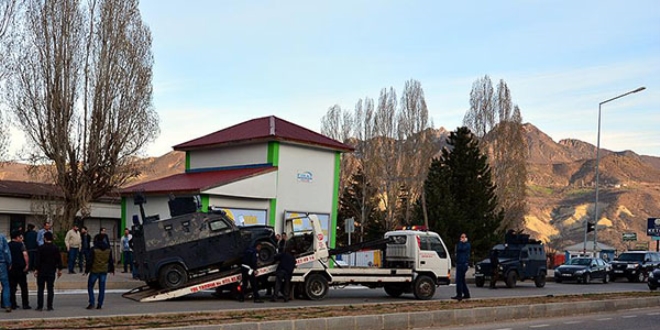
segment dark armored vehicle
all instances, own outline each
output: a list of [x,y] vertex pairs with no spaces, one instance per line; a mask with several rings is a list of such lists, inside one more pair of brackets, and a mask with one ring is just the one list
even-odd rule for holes
[[183,286],[191,279],[213,272],[238,267],[244,250],[249,246],[261,241],[262,247],[259,258],[262,263],[271,263],[274,258],[276,242],[273,228],[268,226],[251,226],[243,227],[235,225],[234,221],[224,211],[199,212],[192,199],[170,200],[170,219],[159,220],[157,216],[145,217],[142,205],[143,200],[136,198],[136,204],[140,204],[143,221],[140,225],[134,218],[133,235],[133,248],[138,277],[150,286],[170,289]]
[[[510,231],[505,238],[505,244],[499,244],[492,248],[497,250],[498,268],[499,279],[504,280],[507,287],[511,288],[515,287],[518,280],[523,281],[527,279],[533,279],[535,283],[536,287],[545,287],[547,269],[545,248],[541,242],[533,239],[529,239],[529,235],[525,234],[512,234]],[[490,259],[485,259],[475,265],[475,283],[477,287],[483,287],[486,280],[490,280],[493,275]]]

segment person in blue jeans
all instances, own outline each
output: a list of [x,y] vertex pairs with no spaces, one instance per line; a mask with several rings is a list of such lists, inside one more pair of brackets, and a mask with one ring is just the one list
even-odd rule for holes
[[467,239],[466,233],[461,233],[460,240],[456,247],[456,296],[450,297],[459,301],[463,299],[470,299],[470,293],[467,286],[465,277],[469,266],[469,261],[471,246]]
[[0,281],[2,288],[2,305],[6,310],[7,313],[12,311],[10,299],[9,270],[12,264],[12,260],[9,246],[6,237],[0,232]]
[[96,282],[99,281],[99,289],[98,300],[96,305],[96,309],[101,309],[104,301],[106,281],[108,272],[114,274],[114,260],[112,255],[112,251],[106,241],[105,234],[100,234],[95,236],[94,241],[94,246],[90,253],[88,262],[84,273],[89,275],[87,286],[89,302],[87,309],[93,309],[95,306],[94,287]]

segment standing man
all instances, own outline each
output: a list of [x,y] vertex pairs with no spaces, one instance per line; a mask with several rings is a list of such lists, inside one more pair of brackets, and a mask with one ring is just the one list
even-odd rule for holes
[[456,296],[450,298],[460,301],[463,299],[470,299],[470,293],[466,284],[466,273],[468,269],[469,265],[469,259],[471,247],[470,243],[468,242],[466,234],[462,233],[460,237],[460,240],[456,247]]
[[127,273],[129,268],[132,274],[133,270],[133,254],[130,242],[132,240],[132,236],[128,228],[124,228],[124,234],[121,239],[123,266],[123,273]]
[[34,273],[37,278],[37,297],[38,299],[36,311],[43,311],[44,301],[44,289],[47,288],[47,311],[53,311],[54,287],[55,276],[60,277],[62,273],[61,269],[62,269],[61,255],[58,249],[53,243],[53,234],[47,231],[44,235],[44,244],[38,248],[35,264],[35,271]]
[[241,289],[239,293],[239,301],[242,302],[244,301],[245,289],[246,291],[249,284],[252,287],[254,303],[263,303],[263,300],[261,300],[258,293],[259,289],[257,284],[255,270],[256,272],[259,252],[261,249],[261,243],[257,242],[255,247],[249,247],[245,250],[242,261],[241,270],[242,276],[242,280]]
[[43,226],[43,228],[38,231],[37,234],[37,242],[38,246],[42,246],[44,243],[44,235],[46,232],[50,232],[52,233],[51,229],[51,225],[49,221],[46,221]]
[[18,307],[16,299],[17,286],[20,286],[21,291],[22,305],[22,309],[30,309],[28,295],[27,274],[29,262],[28,254],[25,246],[23,242],[23,237],[22,233],[18,231],[11,232],[11,241],[8,245],[11,252],[12,260],[12,265],[9,274],[10,293],[11,309],[17,309]]
[[490,257],[490,264],[492,271],[492,273],[490,281],[490,288],[492,289],[496,289],[496,282],[498,281],[499,277],[499,259],[498,250],[494,248],[491,250]]
[[290,287],[290,283],[292,276],[294,270],[296,266],[296,261],[294,257],[290,248],[288,248],[276,256],[274,260],[279,261],[275,274],[276,278],[274,293],[269,301],[273,302],[277,301],[278,296],[281,290],[283,297],[285,304],[289,299]]
[[24,243],[28,253],[28,257],[29,261],[28,270],[30,271],[34,270],[34,261],[36,257],[36,252],[38,247],[37,240],[37,232],[34,230],[36,225],[32,224],[28,224],[28,229],[24,236]]
[[0,232],[0,281],[2,288],[2,305],[6,310],[6,312],[11,312],[10,292],[9,277],[8,273],[10,269],[12,264],[11,253],[5,236]]
[[83,263],[86,265],[88,262],[91,251],[91,237],[87,231],[87,227],[83,226],[80,229],[81,245],[80,256],[79,254],[78,265],[79,270],[82,274],[83,270]]
[[107,274],[111,272],[114,276],[114,261],[110,247],[106,243],[102,235],[97,235],[94,242],[94,246],[90,254],[85,270],[85,275],[89,274],[87,286],[88,292],[89,303],[86,309],[93,309],[95,300],[94,297],[94,287],[97,279],[99,283],[99,290],[98,301],[96,305],[96,309],[102,309],[104,299]]
[[75,223],[72,228],[67,233],[65,237],[65,243],[68,253],[68,274],[76,274],[74,268],[77,260],[81,245],[81,237],[78,231],[78,227]]

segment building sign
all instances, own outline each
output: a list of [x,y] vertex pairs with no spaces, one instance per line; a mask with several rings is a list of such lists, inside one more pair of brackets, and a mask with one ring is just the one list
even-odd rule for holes
[[660,236],[660,218],[648,218],[647,225],[647,235],[650,236]]
[[236,225],[243,226],[262,225],[266,225],[267,210],[252,209],[247,209],[229,208],[221,207],[222,210],[234,221]]
[[311,183],[313,180],[313,176],[312,172],[308,171],[300,171],[297,173],[297,177],[296,177],[298,182],[309,183]]
[[[293,224],[294,236],[297,233],[311,232],[312,228],[307,215],[308,213],[303,212],[299,212],[285,211],[285,219],[294,219]],[[324,241],[329,245],[329,233],[330,215],[326,213],[319,213],[309,212],[309,214],[314,214],[319,218],[320,224],[324,237]]]
[[637,241],[637,234],[635,233],[624,233],[622,234],[623,238],[623,241]]

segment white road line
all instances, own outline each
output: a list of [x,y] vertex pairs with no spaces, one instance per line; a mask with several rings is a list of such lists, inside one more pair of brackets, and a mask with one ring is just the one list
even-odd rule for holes
[[608,321],[614,319],[612,318],[601,318],[597,319],[594,320],[598,321]]
[[496,330],[513,330],[513,328],[501,328],[499,329],[493,329]]
[[622,318],[635,318],[638,316],[636,315],[624,315],[626,316],[622,316]]
[[548,327],[551,325],[549,324],[541,324],[537,325],[533,325],[529,327],[531,328],[539,328]]
[[582,321],[568,321],[566,322],[563,323],[569,325],[572,324],[578,324],[584,322]]
[[646,315],[650,316],[653,316],[660,315],[660,312],[655,312],[653,313],[649,313]]

